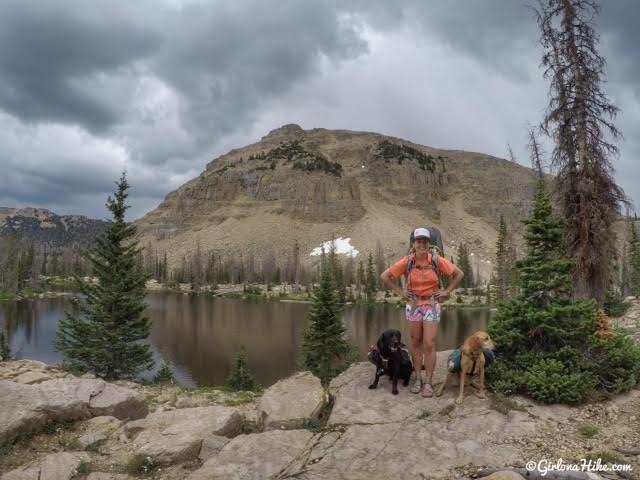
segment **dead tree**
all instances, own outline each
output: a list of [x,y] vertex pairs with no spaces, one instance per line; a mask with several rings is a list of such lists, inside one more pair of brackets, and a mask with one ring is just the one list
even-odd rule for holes
[[626,200],[623,190],[614,182],[611,158],[618,154],[618,149],[614,142],[622,135],[613,123],[619,109],[609,99],[603,90],[605,60],[598,52],[599,37],[595,29],[594,20],[600,9],[596,0],[539,0],[536,16],[541,32],[541,43],[544,48],[542,63],[545,78],[550,80],[549,105],[541,125],[542,130],[553,139],[552,166],[557,174],[556,191],[561,215],[567,219],[567,253],[575,261],[574,278],[575,292],[578,297],[594,298],[601,304],[614,274],[611,261],[615,256],[615,236],[612,226]]

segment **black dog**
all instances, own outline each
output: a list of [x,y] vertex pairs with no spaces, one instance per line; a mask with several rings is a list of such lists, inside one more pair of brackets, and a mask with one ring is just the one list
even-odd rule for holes
[[376,365],[375,379],[368,389],[373,389],[377,388],[380,377],[386,374],[391,378],[392,384],[392,394],[397,395],[398,391],[397,387],[398,379],[403,379],[403,385],[407,386],[413,370],[411,359],[406,345],[401,342],[401,334],[399,330],[389,329],[382,333],[375,345],[372,345],[368,356],[370,361]]

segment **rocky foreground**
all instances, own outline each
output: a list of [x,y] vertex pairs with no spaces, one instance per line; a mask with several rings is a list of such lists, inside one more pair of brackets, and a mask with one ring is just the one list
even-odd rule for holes
[[[456,389],[451,385],[440,398],[424,399],[401,387],[399,396],[392,396],[389,382],[383,378],[377,390],[368,390],[374,367],[367,363],[356,363],[332,382],[327,392],[313,375],[305,371],[277,383],[259,396],[247,393],[233,394],[210,388],[187,390],[174,385],[145,386],[127,382],[108,383],[94,378],[79,378],[49,365],[25,360],[0,363],[0,460],[0,480],[42,479],[81,479],[100,480],[137,478],[176,479],[323,479],[454,478],[473,476],[484,468],[523,467],[527,461],[579,462],[584,458],[602,458],[604,462],[631,464],[633,471],[623,478],[633,478],[640,469],[640,389],[608,401],[576,408],[538,405],[524,398],[476,397],[471,386],[462,405],[454,405]],[[447,352],[439,352],[435,383],[444,379]],[[522,478],[508,471],[492,478]]]

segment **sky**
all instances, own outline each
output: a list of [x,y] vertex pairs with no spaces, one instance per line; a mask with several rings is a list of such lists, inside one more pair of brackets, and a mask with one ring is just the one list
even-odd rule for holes
[[[126,170],[131,187],[129,219],[138,218],[159,205],[166,195],[200,173],[208,162],[234,148],[258,141],[262,136],[284,124],[295,123],[306,129],[323,128],[378,132],[432,147],[476,151],[506,159],[510,145],[518,162],[530,166],[526,148],[528,127],[540,123],[547,105],[548,83],[542,76],[538,28],[528,2],[517,0],[395,0],[277,0],[152,0],[93,2],[78,0],[0,0],[0,207],[45,207],[59,214],[78,214],[107,219],[105,202],[122,170]],[[617,143],[621,154],[613,160],[616,179],[640,210],[640,76],[639,34],[640,3],[635,0],[606,0],[595,22],[601,37],[600,52],[607,60],[605,92],[621,110],[614,122],[625,137]]]

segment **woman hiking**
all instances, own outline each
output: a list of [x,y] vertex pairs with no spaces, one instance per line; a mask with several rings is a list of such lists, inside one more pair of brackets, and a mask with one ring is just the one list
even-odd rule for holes
[[[410,332],[412,340],[412,358],[416,376],[414,384],[410,388],[411,393],[421,393],[423,397],[433,397],[432,379],[436,361],[436,337],[441,311],[440,301],[447,299],[451,293],[460,283],[464,275],[462,271],[444,257],[430,251],[430,231],[426,228],[416,228],[412,235],[413,241],[410,255],[404,257],[382,273],[381,278],[388,288],[406,300],[406,317],[410,324]],[[441,289],[438,273],[453,277],[447,288]],[[404,275],[406,279],[407,291],[403,291],[400,285],[395,280]],[[423,360],[426,372],[424,379],[421,372]]]

